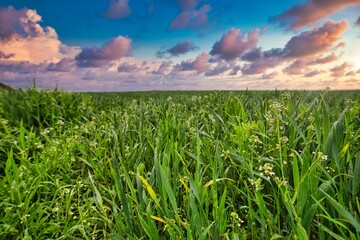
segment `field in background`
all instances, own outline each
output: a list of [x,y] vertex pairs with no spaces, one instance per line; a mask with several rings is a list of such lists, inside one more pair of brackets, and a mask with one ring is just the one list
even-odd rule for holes
[[56,91],[39,91],[32,89],[0,91],[0,239],[354,239],[360,239],[360,91],[337,91],[195,92],[97,93],[67,93]]

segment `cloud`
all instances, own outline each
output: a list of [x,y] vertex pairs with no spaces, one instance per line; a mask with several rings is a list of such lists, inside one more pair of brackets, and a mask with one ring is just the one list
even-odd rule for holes
[[346,43],[345,42],[341,42],[337,44],[334,48],[334,50],[338,49],[339,48],[345,47],[346,45]]
[[190,59],[190,60],[183,61],[179,64],[175,66],[175,69],[179,71],[191,71],[204,72],[208,71],[210,68],[209,61],[210,57],[209,54],[205,53],[201,53],[201,54],[197,56],[195,60]]
[[308,63],[309,65],[324,64],[338,60],[339,57],[334,53],[331,54],[325,57],[320,57],[312,61],[311,61]]
[[7,55],[11,54],[10,60],[17,61],[28,61],[33,63],[50,62],[57,62],[64,58],[71,57],[75,57],[79,52],[78,48],[73,47],[71,52],[63,52],[62,47],[63,45],[60,40],[46,37],[42,36],[43,37],[29,38],[25,38],[16,40],[12,40],[5,43],[0,43],[0,50]]
[[[246,64],[242,69],[242,73],[246,75],[264,73],[269,68],[273,68],[282,63],[297,60],[302,60],[304,61],[294,62],[294,66],[291,65],[284,69],[284,73],[293,74],[302,74],[302,71],[306,64],[305,60],[332,49],[334,45],[340,39],[342,34],[348,26],[346,21],[344,21],[337,23],[330,20],[325,22],[323,26],[307,31],[303,32],[298,35],[291,38],[286,44],[284,48],[275,48],[265,51],[260,48],[254,48],[240,56],[242,60],[250,62],[250,64]],[[331,54],[330,56],[320,59],[312,61],[312,64],[318,64],[332,61],[336,56]],[[301,66],[299,66],[301,62]]]
[[315,76],[325,72],[326,71],[320,70],[314,70],[310,71],[304,74],[303,76],[306,78],[314,77]]
[[357,74],[357,72],[355,71],[350,71],[345,74],[347,76],[356,76]]
[[129,73],[135,72],[139,69],[137,65],[136,64],[132,64],[127,62],[124,62],[118,66],[117,70],[118,72]]
[[241,67],[238,65],[234,65],[236,66],[233,66],[231,71],[230,74],[232,76],[236,76],[237,75],[240,70],[241,72]]
[[163,58],[166,54],[170,54],[170,56],[176,56],[176,57],[180,55],[185,54],[191,51],[198,49],[198,47],[193,44],[191,40],[186,40],[186,41],[178,43],[172,47],[166,50],[159,50],[156,54],[158,57]]
[[148,5],[147,10],[147,14],[150,15],[154,12],[155,8],[155,6],[153,2],[149,2]]
[[278,65],[284,61],[282,59],[272,58],[261,58],[249,64],[245,64],[242,68],[241,70],[244,75],[252,75],[265,73],[267,69],[276,67]]
[[291,38],[286,44],[284,48],[275,48],[265,51],[260,48],[254,48],[241,55],[241,59],[251,63],[243,65],[242,73],[246,75],[265,73],[267,69],[275,67],[278,65],[291,61],[295,61],[293,64],[284,69],[284,73],[295,75],[303,74],[303,72],[308,64],[324,64],[336,60],[337,56],[334,54],[318,59],[310,60],[319,54],[332,50],[337,41],[341,38],[342,34],[348,26],[346,21],[336,23],[330,20],[323,24],[323,26],[307,31],[305,31]]
[[157,70],[153,70],[151,73],[153,74],[160,75],[164,74],[170,69],[172,65],[172,61],[165,61],[164,63],[163,61]]
[[221,74],[225,72],[230,69],[231,69],[230,66],[227,65],[223,63],[218,63],[214,68],[206,72],[205,71],[205,76],[216,76]]
[[269,74],[264,73],[261,78],[264,79],[274,79],[277,75],[278,77],[279,73],[275,71],[274,72],[268,73]]
[[7,72],[21,74],[33,74],[46,72],[47,66],[47,64],[43,63],[39,64],[36,64],[28,62],[20,62],[12,61],[8,61],[6,62],[0,62],[0,72]]
[[78,53],[78,49],[64,45],[58,38],[56,31],[50,27],[42,27],[39,23],[42,19],[35,10],[24,8],[17,10],[10,6],[5,8],[0,7],[0,51],[3,59],[7,59],[12,61],[38,63],[45,62],[57,62],[66,57],[73,57]]
[[285,68],[283,70],[284,73],[291,75],[300,75],[304,73],[304,69],[305,71],[307,68],[307,62],[302,60],[297,60],[295,61]]
[[331,73],[332,72],[331,76],[334,77],[338,78],[339,77],[343,77],[346,73],[348,69],[352,66],[350,63],[346,62],[342,63],[344,64],[338,65],[330,69]]
[[105,13],[103,13],[103,17],[110,19],[115,19],[124,18],[129,16],[131,12],[129,5],[129,0],[110,0],[108,7]]
[[309,72],[308,67],[309,65],[324,64],[334,61],[338,59],[338,56],[334,53],[331,54],[325,57],[320,57],[316,59],[308,61],[300,58],[293,62],[285,68],[284,67],[283,72],[289,75],[299,75],[304,74],[305,77],[311,77],[324,72],[319,70],[314,70]]
[[[0,78],[9,81],[13,80],[22,83],[29,81],[34,77],[40,80],[43,86],[58,86],[70,90],[120,90],[178,89],[182,88],[193,89],[237,88],[244,86],[263,88],[273,88],[271,84],[280,83],[287,87],[286,74],[281,74],[281,68],[287,67],[287,74],[300,74],[304,77],[316,76],[324,71],[309,69],[316,64],[324,64],[338,60],[340,55],[332,53],[339,42],[344,29],[341,24],[330,21],[322,26],[298,34],[292,38],[282,48],[264,49],[257,47],[258,35],[257,30],[246,33],[227,31],[209,50],[214,52],[201,54],[191,59],[183,61],[176,65],[170,61],[143,61],[137,58],[127,57],[131,51],[131,38],[121,37],[111,39],[102,46],[81,49],[65,45],[59,40],[55,30],[50,27],[42,26],[41,17],[34,10],[24,9],[17,10],[11,8],[0,8],[10,16],[1,21],[0,28],[5,31],[0,32]],[[159,51],[169,56],[181,56],[197,48],[189,39],[173,45],[169,45]],[[177,1],[182,4],[180,8],[182,12],[199,10],[199,0]],[[326,72],[341,76],[357,76],[349,66],[341,70],[341,64]],[[300,80],[295,82],[289,82],[289,86],[299,86],[312,87]],[[203,76],[221,76],[222,81],[210,81],[215,78]],[[304,62],[303,66],[295,65],[295,61]],[[273,79],[277,81],[264,81],[260,79]],[[260,74],[253,77],[244,76],[252,74]],[[320,51],[315,50],[318,43]],[[306,48],[315,48],[311,52]],[[309,79],[309,83],[317,81]],[[253,38],[249,37],[253,32]]]
[[41,16],[37,14],[35,10],[24,8],[17,10],[11,6],[4,8],[0,6],[0,41],[8,41],[14,38],[24,38],[29,37],[33,38],[35,37],[46,36],[50,38],[57,38],[57,35],[54,29],[50,27],[42,27],[37,23],[42,20]]
[[180,7],[182,11],[185,11],[195,9],[199,1],[200,0],[177,0],[177,3],[179,7]]
[[63,58],[57,63],[50,63],[48,67],[49,72],[50,71],[59,72],[70,72],[74,71],[76,66],[75,61],[73,58]]
[[100,67],[104,66],[108,64],[112,61],[117,60],[123,57],[128,55],[131,49],[131,39],[125,37],[120,36],[111,39],[101,47],[83,48],[77,57],[76,56],[77,65],[81,67]]
[[0,51],[0,60],[3,59],[8,59],[15,56],[16,55],[12,53],[6,54]]
[[321,20],[326,17],[347,7],[354,5],[360,4],[360,0],[309,0],[302,4],[297,4],[291,7],[279,15],[271,19],[272,22],[278,22],[282,26],[288,29],[293,29],[295,30],[303,27],[308,26]]
[[264,51],[263,53],[263,57],[267,58],[271,58],[275,57],[279,58],[282,57],[286,57],[285,54],[285,49],[283,48],[272,48],[272,49]]
[[356,20],[355,24],[356,26],[360,26],[360,17]]
[[285,57],[302,57],[309,56],[329,50],[333,45],[336,42],[341,38],[343,32],[347,29],[348,25],[346,21],[336,23],[331,20],[327,20],[321,28],[315,28],[309,31],[305,31],[297,36],[291,38],[289,42],[286,45],[282,54]]
[[199,0],[178,0],[177,3],[180,9],[180,11],[179,15],[174,18],[171,22],[169,26],[169,30],[182,29],[188,28],[192,29],[196,29],[207,24],[209,20],[207,15],[211,10],[211,9],[210,5],[206,4],[201,7],[201,8],[197,10],[196,8],[199,2]]
[[256,46],[259,36],[259,30],[257,29],[251,31],[247,34],[240,34],[240,29],[236,29],[232,28],[228,32],[223,34],[222,38],[214,44],[210,53],[211,55],[215,55],[227,61],[232,61],[239,57],[247,51]]
[[259,59],[263,56],[263,53],[262,48],[253,48],[253,49],[243,54],[241,57],[242,60],[252,62]]
[[170,24],[169,29],[170,30],[183,29],[188,28],[192,29],[196,29],[208,23],[208,18],[207,14],[211,11],[211,9],[210,5],[204,5],[198,10],[189,10],[181,12],[175,19],[174,18]]

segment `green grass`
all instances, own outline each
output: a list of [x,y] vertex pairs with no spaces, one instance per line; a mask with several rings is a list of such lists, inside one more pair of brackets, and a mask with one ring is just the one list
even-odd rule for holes
[[0,239],[355,239],[360,239],[360,91],[341,91],[191,92],[99,93],[70,93],[29,89],[0,91]]

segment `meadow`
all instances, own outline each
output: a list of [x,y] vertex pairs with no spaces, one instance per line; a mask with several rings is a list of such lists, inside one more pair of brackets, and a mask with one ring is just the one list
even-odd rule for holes
[[10,90],[0,91],[0,239],[245,239],[360,239],[360,91],[308,91],[166,92],[120,93],[68,93],[56,90]]

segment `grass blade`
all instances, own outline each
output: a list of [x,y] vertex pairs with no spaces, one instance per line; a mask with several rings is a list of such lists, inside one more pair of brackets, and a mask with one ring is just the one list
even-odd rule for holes
[[353,175],[352,186],[352,193],[354,199],[356,197],[360,190],[360,152],[358,152],[356,157],[355,159],[355,163]]
[[155,192],[151,186],[150,185],[145,178],[138,174],[136,174],[140,179],[143,184],[146,188],[150,196],[154,201],[156,205],[160,208],[161,208],[159,203]]
[[91,174],[89,170],[88,174],[91,184],[95,194],[95,200],[97,201],[95,201],[98,206],[101,212],[102,210],[103,212],[104,207],[103,205],[103,201],[102,197],[100,193],[96,187]]
[[360,222],[346,209],[333,198],[321,189],[320,190],[324,195],[329,202],[343,218],[359,231],[360,231]]

